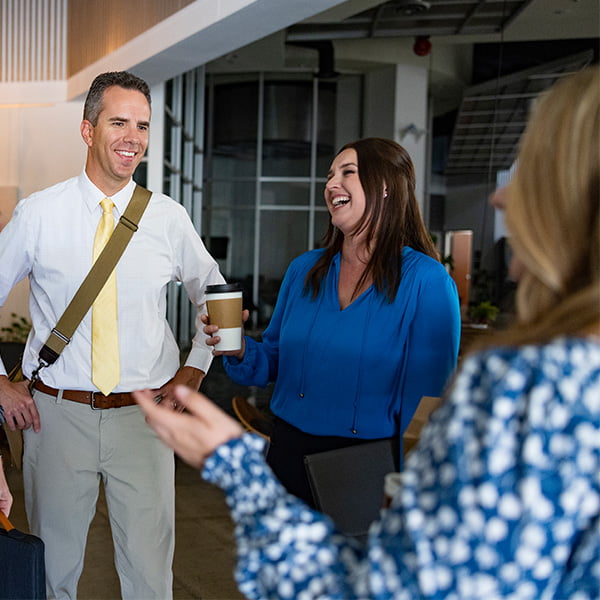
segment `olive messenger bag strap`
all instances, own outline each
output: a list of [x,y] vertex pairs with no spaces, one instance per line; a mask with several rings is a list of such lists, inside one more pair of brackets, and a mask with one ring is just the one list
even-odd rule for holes
[[39,365],[33,372],[29,386],[31,392],[41,369],[54,363],[64,348],[70,341],[79,324],[89,309],[115,267],[134,233],[150,199],[152,192],[136,184],[133,195],[109,240],[87,275],[39,352]]

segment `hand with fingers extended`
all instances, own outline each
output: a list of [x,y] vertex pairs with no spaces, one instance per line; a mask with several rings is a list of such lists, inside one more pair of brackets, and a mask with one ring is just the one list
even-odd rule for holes
[[[203,331],[208,337],[206,344],[213,347],[213,354],[215,356],[225,355],[226,356],[232,356],[238,358],[239,360],[243,360],[245,349],[244,331],[242,329],[242,344],[240,350],[228,351],[219,351],[214,348],[222,339],[218,336],[219,326],[212,324],[211,325],[207,314],[201,316],[201,319],[204,325]],[[250,315],[249,311],[245,309],[242,312],[242,322],[244,323],[248,320]]]
[[0,404],[3,408],[5,419],[8,426],[12,431],[19,429],[27,429],[32,426],[35,432],[40,432],[40,418],[34,400],[29,392],[27,380],[13,383],[5,376],[0,376]]
[[146,416],[146,420],[162,441],[171,448],[186,462],[196,468],[201,468],[208,457],[222,444],[243,434],[243,429],[237,421],[230,417],[205,396],[185,386],[177,385],[174,390],[177,403],[187,411],[181,414],[155,402],[153,392],[147,390],[132,392]]

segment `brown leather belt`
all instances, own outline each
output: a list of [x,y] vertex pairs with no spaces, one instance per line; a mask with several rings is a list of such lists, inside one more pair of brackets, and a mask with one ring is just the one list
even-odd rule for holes
[[[72,401],[89,405],[93,409],[108,409],[134,405],[136,403],[131,393],[112,393],[106,396],[99,392],[94,392],[75,390],[62,390],[62,398]],[[46,385],[38,380],[33,387],[43,393],[57,397],[61,391]]]

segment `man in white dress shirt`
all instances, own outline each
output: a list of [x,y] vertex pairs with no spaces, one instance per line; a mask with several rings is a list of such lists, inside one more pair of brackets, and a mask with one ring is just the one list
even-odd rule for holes
[[[42,370],[31,397],[26,383],[10,383],[0,360],[0,402],[10,429],[24,429],[24,476],[26,507],[31,530],[46,542],[47,589],[49,598],[76,598],[89,525],[95,513],[100,478],[104,484],[123,598],[171,598],[174,539],[174,461],[172,453],[152,434],[129,392],[139,389],[152,388],[162,402],[178,410],[172,392],[175,383],[198,389],[213,357],[206,343],[199,315],[205,312],[205,286],[224,282],[215,260],[209,255],[184,208],[163,194],[153,194],[138,227],[116,268],[118,338],[120,377],[112,393],[104,397],[92,381],[91,366],[92,327],[90,310],[56,362]],[[85,169],[80,175],[29,196],[18,204],[13,216],[0,235],[0,306],[16,283],[27,275],[30,281],[30,310],[33,326],[23,358],[23,372],[29,379],[38,364],[38,353],[92,265],[94,236],[103,212],[99,202],[106,198],[112,200],[115,224],[130,201],[135,185],[131,177],[147,149],[151,109],[148,84],[126,71],[100,74],[93,82],[85,103],[81,134],[88,148]],[[170,281],[180,281],[198,310],[196,335],[184,366],[180,367],[179,349],[166,320],[166,289]],[[93,399],[102,401],[107,408],[95,411]],[[91,561],[110,560],[100,556],[89,556]]]

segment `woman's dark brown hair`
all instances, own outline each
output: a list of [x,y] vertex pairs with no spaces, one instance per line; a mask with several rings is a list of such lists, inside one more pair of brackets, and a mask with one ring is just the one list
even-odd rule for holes
[[[423,222],[415,194],[415,177],[413,164],[406,150],[394,141],[382,138],[366,138],[344,145],[338,153],[350,148],[356,150],[358,165],[358,175],[365,194],[366,206],[364,214],[353,233],[364,233],[367,247],[372,253],[357,287],[357,291],[370,274],[378,292],[384,293],[390,303],[394,301],[401,278],[402,254],[404,247],[408,246],[438,260],[439,256],[431,238]],[[334,256],[341,250],[344,236],[331,222],[330,218],[328,230],[323,240],[325,251],[307,275],[305,282],[305,292],[312,291],[312,298],[316,298]],[[388,195],[384,197],[384,187]]]

